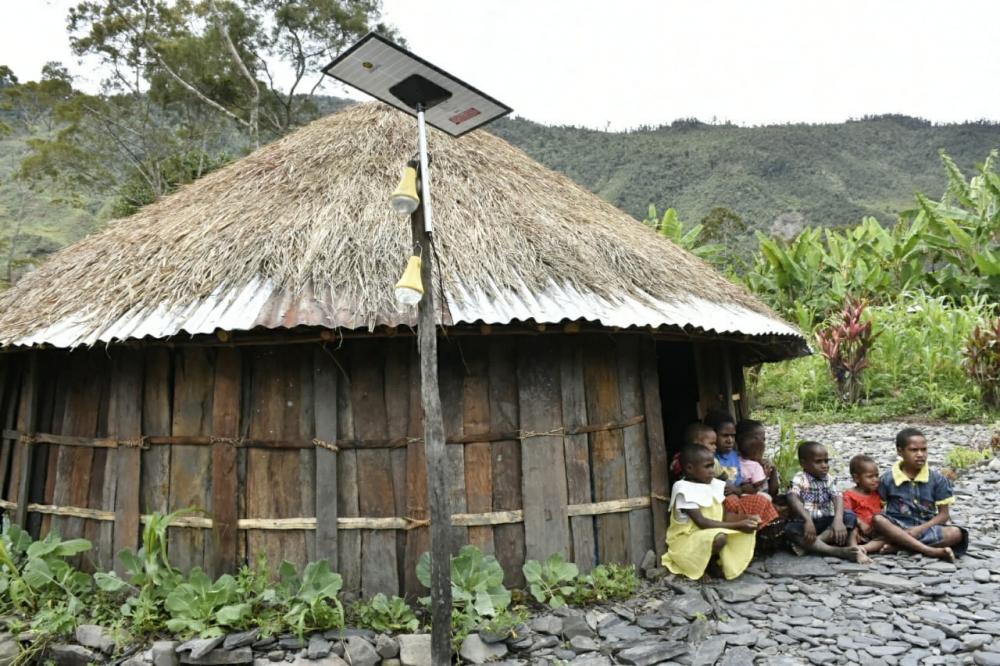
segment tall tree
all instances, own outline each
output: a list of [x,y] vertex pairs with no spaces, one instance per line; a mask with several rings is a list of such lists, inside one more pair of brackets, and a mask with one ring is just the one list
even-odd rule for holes
[[216,114],[232,123],[256,146],[262,139],[282,135],[314,114],[313,96],[324,80],[319,68],[350,43],[372,29],[395,38],[395,31],[380,22],[381,0],[90,0],[80,3],[70,11],[68,23],[72,48],[79,55],[96,55],[111,74],[105,82],[108,91],[125,94],[148,93],[160,106],[180,105]]

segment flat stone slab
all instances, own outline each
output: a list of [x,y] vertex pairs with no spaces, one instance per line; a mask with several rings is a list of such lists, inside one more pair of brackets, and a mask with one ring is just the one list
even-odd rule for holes
[[795,578],[804,577],[829,577],[836,576],[838,572],[820,557],[808,556],[799,557],[790,553],[780,552],[767,558],[764,562],[765,569],[770,575]]

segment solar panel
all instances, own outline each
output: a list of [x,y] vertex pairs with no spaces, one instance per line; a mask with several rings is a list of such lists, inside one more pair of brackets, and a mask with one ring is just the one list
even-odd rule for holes
[[374,97],[411,115],[416,115],[416,104],[423,104],[427,123],[453,136],[460,136],[511,112],[511,108],[375,33],[370,33],[322,69],[325,74],[357,88]]

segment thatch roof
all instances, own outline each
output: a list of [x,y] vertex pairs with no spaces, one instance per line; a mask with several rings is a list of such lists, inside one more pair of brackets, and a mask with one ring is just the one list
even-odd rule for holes
[[[0,345],[48,344],[63,347],[120,339],[266,327],[320,326],[357,328],[414,323],[414,312],[398,313],[392,290],[411,248],[409,221],[393,213],[387,203],[405,162],[416,152],[415,120],[381,104],[362,104],[321,119],[213,173],[54,255],[0,298]],[[800,347],[802,337],[745,290],[713,271],[709,266],[562,175],[545,168],[508,143],[482,130],[458,140],[430,131],[436,243],[446,300],[442,323],[589,320],[617,326],[659,325],[783,337]]]

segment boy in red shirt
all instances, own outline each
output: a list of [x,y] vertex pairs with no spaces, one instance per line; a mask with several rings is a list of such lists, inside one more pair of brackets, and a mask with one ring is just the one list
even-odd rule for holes
[[[853,457],[850,462],[849,470],[856,486],[843,493],[844,508],[853,512],[857,518],[856,534],[858,543],[866,554],[878,553],[886,543],[877,538],[872,529],[874,516],[882,512],[882,502],[878,490],[880,479],[877,464],[870,456],[861,454]],[[865,557],[860,563],[870,563],[870,558]]]

